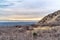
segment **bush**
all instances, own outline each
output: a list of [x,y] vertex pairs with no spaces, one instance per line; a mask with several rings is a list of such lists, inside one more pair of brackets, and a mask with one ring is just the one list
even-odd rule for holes
[[34,37],[37,36],[37,33],[34,32],[33,35]]

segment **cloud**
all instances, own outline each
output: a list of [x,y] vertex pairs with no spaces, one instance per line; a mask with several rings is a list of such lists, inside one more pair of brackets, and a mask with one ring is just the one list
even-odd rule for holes
[[56,9],[60,9],[60,0],[0,0],[0,8],[9,8],[7,9],[11,8],[10,9],[14,8],[18,8],[31,9],[50,9],[51,10]]
[[60,9],[60,0],[0,0],[0,20],[38,20],[45,16],[46,15],[59,9]]
[[0,15],[4,16],[8,15],[6,16],[13,15],[22,15],[23,17],[23,15],[32,17],[32,16],[34,17],[38,17],[46,15],[47,13],[51,13],[51,11],[44,10],[32,9],[4,9],[0,10]]
[[24,21],[29,20],[36,20],[36,21],[41,19],[42,18],[44,17],[42,16],[46,15],[44,14],[49,12],[45,11],[44,12],[41,10],[35,9],[37,10],[31,9],[0,9],[0,20],[26,20]]
[[0,7],[3,8],[29,8],[33,9],[37,8],[42,9],[55,9],[60,8],[60,1],[59,3],[60,0],[0,0]]
[[6,8],[17,7],[18,4],[21,5],[19,4],[23,1],[21,0],[0,0],[0,8]]

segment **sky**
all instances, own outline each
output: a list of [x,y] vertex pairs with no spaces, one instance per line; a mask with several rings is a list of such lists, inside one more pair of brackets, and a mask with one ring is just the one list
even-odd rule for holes
[[0,0],[0,21],[39,21],[40,20],[45,16],[51,13],[60,9],[60,0]]

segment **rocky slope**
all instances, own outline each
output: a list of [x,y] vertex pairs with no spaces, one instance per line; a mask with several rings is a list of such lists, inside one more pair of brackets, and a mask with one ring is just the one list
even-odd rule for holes
[[57,11],[46,16],[41,20],[37,23],[40,25],[45,25],[43,26],[48,25],[59,26],[60,24],[60,10]]

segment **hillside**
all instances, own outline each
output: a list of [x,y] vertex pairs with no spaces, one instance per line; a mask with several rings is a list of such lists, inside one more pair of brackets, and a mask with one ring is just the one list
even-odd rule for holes
[[59,26],[60,24],[60,10],[57,11],[46,16],[41,20],[37,23],[40,25],[50,25]]

